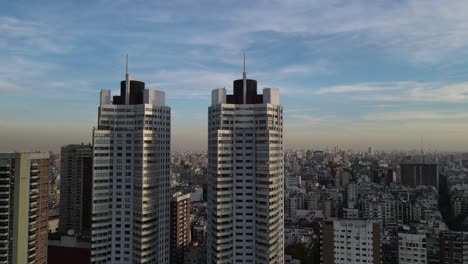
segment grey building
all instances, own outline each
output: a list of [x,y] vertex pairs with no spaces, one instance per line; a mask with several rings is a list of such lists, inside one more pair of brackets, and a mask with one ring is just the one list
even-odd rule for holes
[[59,222],[59,230],[62,234],[66,234],[70,230],[74,230],[76,234],[89,237],[91,228],[91,203],[92,195],[91,191],[92,183],[92,145],[78,144],[76,145],[69,145],[61,147],[61,169],[60,190],[61,196]]

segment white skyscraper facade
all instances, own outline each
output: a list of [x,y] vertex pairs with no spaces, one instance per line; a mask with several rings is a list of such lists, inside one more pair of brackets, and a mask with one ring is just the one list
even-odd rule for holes
[[263,89],[263,94],[257,94],[257,81],[247,79],[244,71],[244,79],[234,80],[234,93],[228,96],[224,88],[212,90],[212,103],[209,108],[208,141],[208,202],[207,263],[284,263],[284,218],[283,195],[284,176],[283,155],[283,109],[279,102],[279,90],[267,88]]
[[127,73],[126,80],[121,82],[121,95],[111,97],[110,90],[102,90],[100,96],[98,127],[93,130],[93,160],[92,221],[92,238],[91,259],[92,263],[169,263],[170,197],[170,129],[171,115],[170,108],[165,105],[165,93],[161,91],[144,89],[144,83],[133,79]]

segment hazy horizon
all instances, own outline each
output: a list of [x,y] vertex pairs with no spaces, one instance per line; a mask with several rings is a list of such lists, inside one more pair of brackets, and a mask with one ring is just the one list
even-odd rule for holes
[[258,81],[260,90],[265,87],[279,88],[281,102],[285,108],[284,139],[285,148],[323,148],[336,146],[366,150],[369,145],[378,150],[412,150],[420,148],[420,137],[424,137],[424,149],[429,150],[468,152],[468,5],[458,1],[352,1],[254,1],[246,3],[223,1],[152,3],[102,0],[90,3],[66,3],[59,1],[45,5],[41,3],[5,2],[0,13],[0,102],[0,151],[59,150],[61,145],[91,142],[92,127],[97,125],[97,112],[100,89],[110,89],[116,94],[125,71],[125,54],[129,54],[129,72],[146,84],[146,88],[166,91],[166,104],[172,108],[172,151],[191,150],[205,151],[207,144],[207,114],[212,88],[225,87],[231,92],[232,81],[242,77],[242,53],[246,51],[248,77]]

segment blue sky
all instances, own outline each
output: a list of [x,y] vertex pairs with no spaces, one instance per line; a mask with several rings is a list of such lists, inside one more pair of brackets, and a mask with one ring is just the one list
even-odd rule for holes
[[248,76],[258,80],[261,90],[264,86],[279,88],[285,111],[285,144],[287,148],[304,147],[318,149],[337,145],[345,148],[418,149],[420,136],[424,138],[426,149],[468,151],[468,3],[461,1],[410,0],[378,1],[118,1],[45,1],[5,1],[0,12],[0,150],[57,150],[60,145],[91,141],[91,128],[96,125],[99,89],[118,90],[120,80],[124,78],[125,54],[129,53],[131,74],[146,82],[147,87],[166,91],[167,103],[173,110],[173,150],[206,150],[207,109],[212,89],[220,87],[231,89],[232,81],[242,76],[242,53],[246,51]]

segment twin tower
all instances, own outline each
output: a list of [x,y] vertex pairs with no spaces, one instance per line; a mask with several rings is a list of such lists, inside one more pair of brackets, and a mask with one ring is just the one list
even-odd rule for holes
[[[121,81],[121,94],[112,98],[109,90],[101,90],[97,127],[93,129],[94,162],[93,177],[92,241],[91,258],[92,263],[170,263],[171,255],[170,242],[170,165],[171,109],[165,103],[165,92],[145,89],[145,84],[131,77],[127,72],[125,81]],[[283,109],[279,102],[278,89],[265,88],[262,95],[257,93],[257,82],[246,78],[245,67],[243,78],[234,81],[233,94],[228,94],[225,88],[213,90],[211,105],[208,109],[208,132],[207,219],[207,263],[284,263],[284,220]]]

